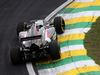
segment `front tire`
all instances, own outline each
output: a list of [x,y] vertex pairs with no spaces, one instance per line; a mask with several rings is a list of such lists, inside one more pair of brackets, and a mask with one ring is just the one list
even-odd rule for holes
[[60,58],[60,48],[58,44],[57,40],[55,40],[49,43],[49,48],[50,56],[52,60],[55,60]]
[[18,37],[20,35],[18,34],[22,31],[25,31],[26,29],[27,23],[25,22],[20,22],[20,24],[19,22],[17,26],[16,24],[16,33]]
[[19,64],[21,60],[20,51],[21,50],[17,47],[13,47],[15,48],[10,48],[9,50],[9,54],[10,60],[12,64]]
[[65,23],[63,18],[59,16],[60,17],[56,17],[54,20],[54,25],[55,29],[58,34],[61,34],[65,32]]

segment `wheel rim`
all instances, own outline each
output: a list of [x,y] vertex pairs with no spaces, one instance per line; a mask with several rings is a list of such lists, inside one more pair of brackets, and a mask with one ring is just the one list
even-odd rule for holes
[[61,28],[64,33],[65,31],[65,26],[63,18],[61,18]]

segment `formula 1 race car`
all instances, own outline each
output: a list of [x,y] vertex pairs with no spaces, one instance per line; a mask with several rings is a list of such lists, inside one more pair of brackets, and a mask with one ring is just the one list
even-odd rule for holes
[[10,48],[9,53],[10,59],[12,63],[13,64],[17,64],[22,62],[20,61],[34,60],[38,59],[39,61],[39,59],[50,58],[53,60],[59,59],[60,57],[60,49],[59,44],[57,40],[57,34],[61,34],[64,33],[65,29],[65,23],[62,17],[58,16],[60,17],[55,17],[53,22],[52,23],[50,22],[46,22],[43,20],[34,20],[30,23],[32,24],[26,24],[25,22],[21,22],[16,26],[17,38],[18,36],[20,46],[16,47],[14,47]]

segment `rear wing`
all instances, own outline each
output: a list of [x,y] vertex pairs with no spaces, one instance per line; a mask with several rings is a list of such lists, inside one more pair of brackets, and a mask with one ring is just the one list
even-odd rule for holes
[[33,36],[21,38],[21,42],[24,41],[33,40],[37,39],[41,39],[42,36],[40,35],[36,35],[38,36]]

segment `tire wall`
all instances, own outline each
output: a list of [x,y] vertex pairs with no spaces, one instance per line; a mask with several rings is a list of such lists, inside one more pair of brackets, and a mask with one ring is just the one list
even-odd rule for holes
[[53,61],[49,60],[48,62],[41,62],[37,63],[37,66],[39,70],[39,74],[44,75],[90,75],[88,74],[93,75],[99,75],[100,73],[100,66],[96,64],[94,60],[91,57],[87,56],[87,51],[84,47],[85,32],[86,34],[91,28],[92,22],[93,24],[100,15],[99,12],[100,14],[100,0],[76,0],[60,12],[57,16],[62,16],[64,18],[66,26],[65,27],[65,33],[63,35],[59,35],[58,37],[59,45],[60,43],[61,53],[61,59]]

